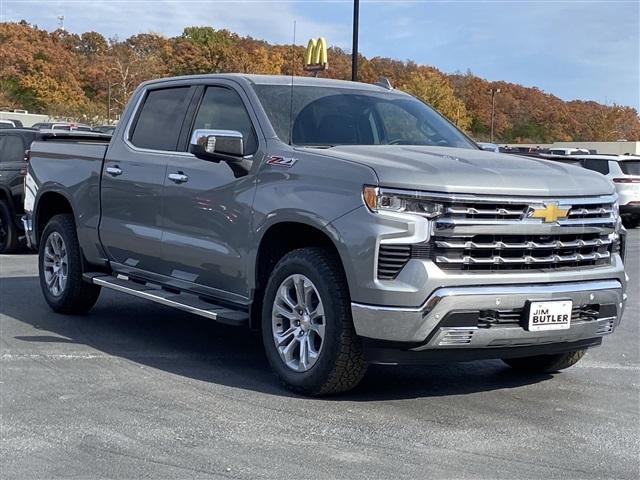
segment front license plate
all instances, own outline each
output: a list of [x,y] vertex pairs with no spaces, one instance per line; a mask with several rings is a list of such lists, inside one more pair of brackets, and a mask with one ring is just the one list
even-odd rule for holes
[[572,301],[568,300],[560,300],[558,301],[531,301],[529,307],[528,331],[558,330],[570,329],[570,324],[572,312]]

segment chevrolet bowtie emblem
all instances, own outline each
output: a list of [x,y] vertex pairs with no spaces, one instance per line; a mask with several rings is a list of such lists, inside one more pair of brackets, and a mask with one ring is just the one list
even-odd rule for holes
[[548,203],[544,203],[544,207],[533,207],[533,211],[530,215],[531,218],[541,218],[546,223],[550,223],[555,222],[559,219],[566,217],[570,209],[571,208],[566,208],[560,207],[557,202],[552,202]]

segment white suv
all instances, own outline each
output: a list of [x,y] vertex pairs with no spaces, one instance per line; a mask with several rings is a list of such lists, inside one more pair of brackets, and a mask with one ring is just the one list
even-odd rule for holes
[[593,155],[571,155],[572,160],[578,160],[583,167],[601,173],[609,178],[615,185],[619,198],[620,212],[626,228],[636,228],[640,223],[640,156],[618,155],[607,155],[595,154]]

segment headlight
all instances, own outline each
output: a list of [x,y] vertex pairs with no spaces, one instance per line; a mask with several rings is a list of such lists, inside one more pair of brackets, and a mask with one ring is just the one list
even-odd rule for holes
[[413,213],[428,218],[436,218],[444,212],[444,206],[441,204],[421,196],[419,192],[415,192],[409,191],[405,192],[369,186],[365,186],[363,190],[363,198],[365,203],[372,212],[382,212],[384,211],[402,213]]

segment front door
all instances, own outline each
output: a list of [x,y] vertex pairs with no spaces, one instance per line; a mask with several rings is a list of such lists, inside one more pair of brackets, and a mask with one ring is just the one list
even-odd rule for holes
[[100,238],[110,260],[120,265],[120,271],[123,267],[161,274],[162,216],[163,191],[168,163],[181,155],[177,150],[181,130],[193,91],[189,86],[149,90],[145,92],[138,111],[134,116],[136,120],[124,134],[119,131],[117,135],[125,135],[109,147],[102,174]]
[[203,160],[191,155],[172,159],[168,163],[164,194],[163,258],[169,275],[175,279],[196,284],[215,296],[228,300],[243,303],[249,296],[246,278],[246,263],[249,233],[251,226],[251,210],[255,187],[255,178],[249,173],[258,149],[258,142],[256,133],[240,92],[228,85],[210,85],[205,89],[190,132],[196,129],[238,130],[243,135],[245,159],[244,168],[232,167],[227,163]]

